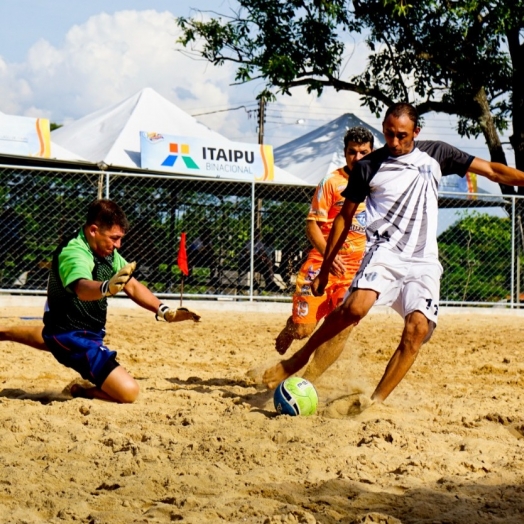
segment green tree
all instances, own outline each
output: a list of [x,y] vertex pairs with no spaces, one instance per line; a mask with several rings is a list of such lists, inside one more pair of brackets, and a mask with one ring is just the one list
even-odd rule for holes
[[463,215],[461,219],[439,236],[439,250],[440,260],[444,269],[441,286],[441,299],[453,301],[495,302],[506,299],[510,294],[511,262],[511,221],[507,218],[503,218],[472,212]]
[[[484,135],[492,160],[507,163],[498,132],[507,128],[507,119],[511,116],[513,131],[511,139],[518,169],[524,169],[524,46],[520,40],[524,25],[524,2],[497,0],[411,0],[409,4],[404,0],[291,0],[238,0],[241,9],[231,16],[220,15],[208,21],[183,18],[176,19],[183,32],[179,42],[217,66],[229,61],[237,64],[236,82],[242,83],[257,79],[264,79],[267,87],[259,94],[271,99],[275,92],[290,94],[293,87],[302,86],[320,95],[325,87],[356,92],[361,95],[363,103],[378,115],[384,107],[400,100],[408,100],[416,105],[421,114],[433,111],[459,116],[458,132],[463,135]],[[370,55],[365,71],[348,79],[343,78],[344,40],[351,31],[366,32]],[[513,187],[503,187],[504,193],[514,193]]]

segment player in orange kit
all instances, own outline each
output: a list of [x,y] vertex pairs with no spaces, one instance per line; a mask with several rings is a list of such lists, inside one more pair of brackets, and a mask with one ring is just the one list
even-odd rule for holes
[[317,186],[306,221],[306,233],[313,247],[297,275],[296,288],[293,298],[293,310],[284,328],[277,337],[275,347],[280,354],[284,354],[294,340],[306,338],[312,334],[319,321],[331,312],[341,302],[359,267],[366,244],[365,227],[365,204],[362,203],[355,214],[352,225],[343,246],[335,259],[324,295],[317,297],[311,293],[311,283],[320,271],[327,240],[335,218],[341,210],[344,200],[341,193],[346,187],[355,163],[373,150],[374,136],[364,127],[352,127],[344,135],[344,149],[346,165],[327,175]]

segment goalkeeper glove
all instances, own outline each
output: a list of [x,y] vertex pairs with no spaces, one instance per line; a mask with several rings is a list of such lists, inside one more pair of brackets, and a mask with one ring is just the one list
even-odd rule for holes
[[133,273],[136,267],[136,262],[132,262],[127,264],[110,279],[105,281],[101,284],[100,289],[103,297],[113,296],[114,295],[123,289],[132,276]]
[[196,311],[186,308],[182,307],[175,310],[166,305],[162,304],[159,307],[159,308],[155,317],[158,321],[161,318],[168,322],[178,322],[188,320],[192,320],[195,322],[200,322],[201,317]]

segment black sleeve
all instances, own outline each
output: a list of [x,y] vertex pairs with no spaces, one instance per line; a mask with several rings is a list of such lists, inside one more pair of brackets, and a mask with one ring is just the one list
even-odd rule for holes
[[362,174],[361,166],[357,163],[353,169],[349,177],[348,184],[344,190],[341,194],[343,197],[351,202],[358,203],[363,202],[369,193],[369,186],[364,180]]
[[351,202],[358,203],[363,202],[370,193],[370,183],[382,164],[388,158],[389,152],[385,146],[372,152],[356,163],[349,177],[349,181],[345,190],[341,193],[343,197]]
[[416,145],[420,150],[425,152],[439,162],[443,176],[455,174],[464,177],[468,170],[470,165],[474,158],[475,157],[454,147],[444,142],[438,141],[417,141]]

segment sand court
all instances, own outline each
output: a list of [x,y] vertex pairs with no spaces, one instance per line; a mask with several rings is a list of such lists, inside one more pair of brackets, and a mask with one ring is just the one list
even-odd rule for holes
[[[48,354],[10,343],[0,343],[0,523],[53,523],[74,522],[98,524],[186,522],[191,523],[449,523],[520,523],[524,521],[524,345],[521,315],[502,310],[499,314],[443,312],[432,341],[423,348],[413,368],[383,405],[372,407],[352,419],[326,409],[331,400],[356,392],[371,393],[399,339],[402,321],[395,313],[372,313],[356,328],[340,360],[319,380],[320,413],[308,418],[276,416],[270,395],[246,373],[272,365],[280,359],[273,344],[289,313],[235,312],[227,308],[202,311],[202,323],[165,324],[138,308],[110,307],[107,345],[119,352],[119,360],[139,382],[142,394],[134,405],[116,405],[99,401],[70,398],[67,388],[78,376],[60,365]],[[0,307],[1,324],[38,323],[41,307]],[[294,342],[291,353],[302,345]]]

